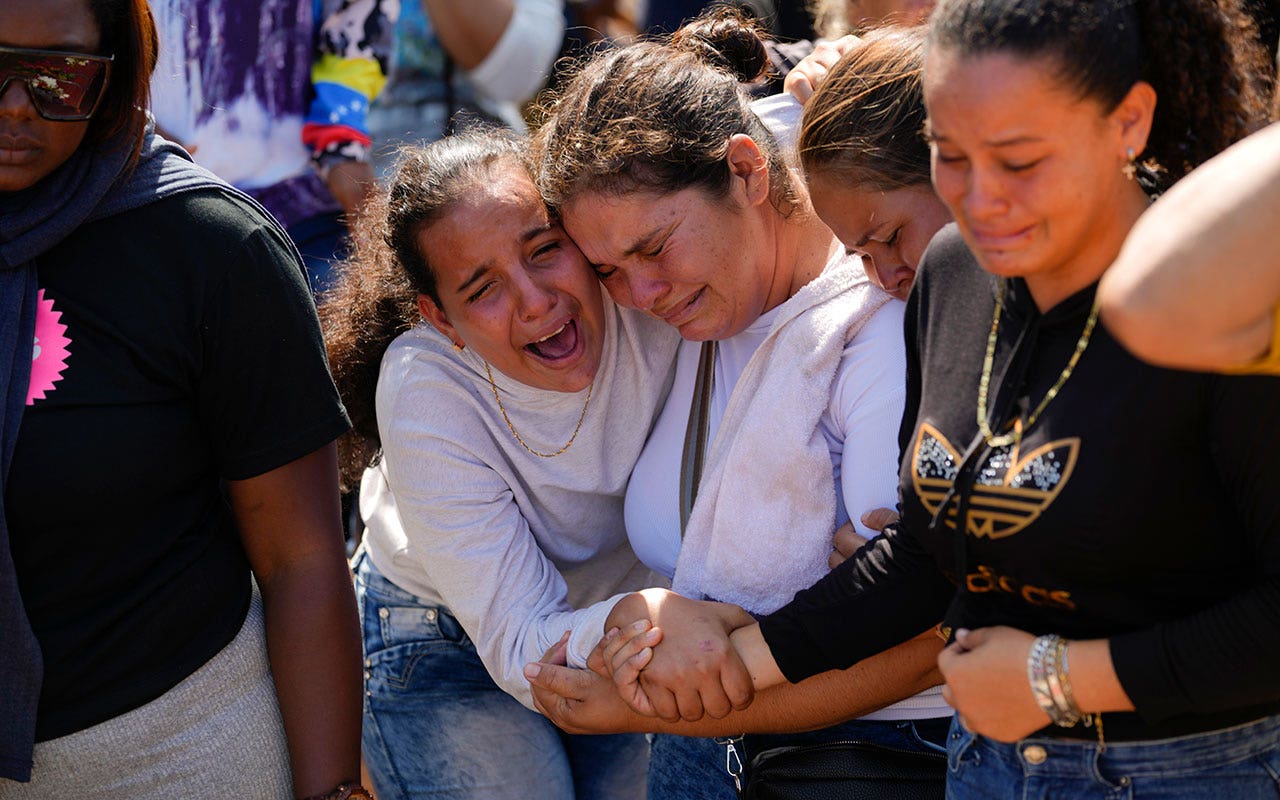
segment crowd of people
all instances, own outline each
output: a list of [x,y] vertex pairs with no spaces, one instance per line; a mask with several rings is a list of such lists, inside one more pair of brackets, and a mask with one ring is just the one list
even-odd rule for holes
[[[130,798],[693,800],[780,797],[1266,798],[1280,793],[1280,505],[1280,263],[1269,240],[1280,217],[1280,121],[1273,9],[1239,0],[863,0],[820,4],[815,22],[781,1],[718,6],[651,0],[636,19],[609,2],[399,0],[7,0],[0,4],[0,305],[0,800]],[[572,59],[573,21],[612,19],[607,38]]]

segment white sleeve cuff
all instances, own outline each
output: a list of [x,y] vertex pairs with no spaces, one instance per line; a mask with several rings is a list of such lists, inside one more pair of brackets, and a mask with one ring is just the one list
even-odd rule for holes
[[750,105],[752,111],[773,135],[782,153],[789,164],[794,166],[800,164],[796,151],[803,110],[803,106],[795,97],[787,92],[753,101]]
[[465,75],[472,86],[489,99],[503,102],[522,103],[531,98],[546,82],[553,62],[560,51],[565,31],[565,20],[562,0],[516,0],[512,17],[501,37],[487,57]]
[[626,597],[628,593],[620,593],[580,610],[570,637],[567,650],[568,666],[581,669],[586,668],[588,658],[605,633],[604,627],[610,613],[617,602]]

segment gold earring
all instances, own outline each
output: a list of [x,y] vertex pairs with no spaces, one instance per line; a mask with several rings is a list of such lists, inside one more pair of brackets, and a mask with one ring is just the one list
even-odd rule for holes
[[1133,147],[1128,147],[1126,153],[1127,161],[1121,169],[1126,178],[1131,181],[1136,181],[1137,177],[1137,172],[1136,155]]
[[455,350],[460,352],[465,349],[465,343],[461,342],[453,342],[453,346]]

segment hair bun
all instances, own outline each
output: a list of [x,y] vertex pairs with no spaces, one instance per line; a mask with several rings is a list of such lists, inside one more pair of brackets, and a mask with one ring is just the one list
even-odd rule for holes
[[764,44],[762,29],[758,21],[736,5],[714,5],[695,19],[687,23],[671,36],[671,47],[695,54],[706,63],[734,75],[741,82],[751,82],[764,74],[770,64]]

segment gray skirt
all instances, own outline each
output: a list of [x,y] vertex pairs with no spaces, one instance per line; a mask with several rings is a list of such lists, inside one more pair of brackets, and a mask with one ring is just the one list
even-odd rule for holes
[[0,779],[0,800],[73,800],[80,797],[98,800],[162,800],[223,797],[292,800],[292,781],[284,732],[267,658],[262,602],[256,590],[244,625],[233,641],[194,673],[154,701],[96,726],[35,745],[32,781],[26,784]]

